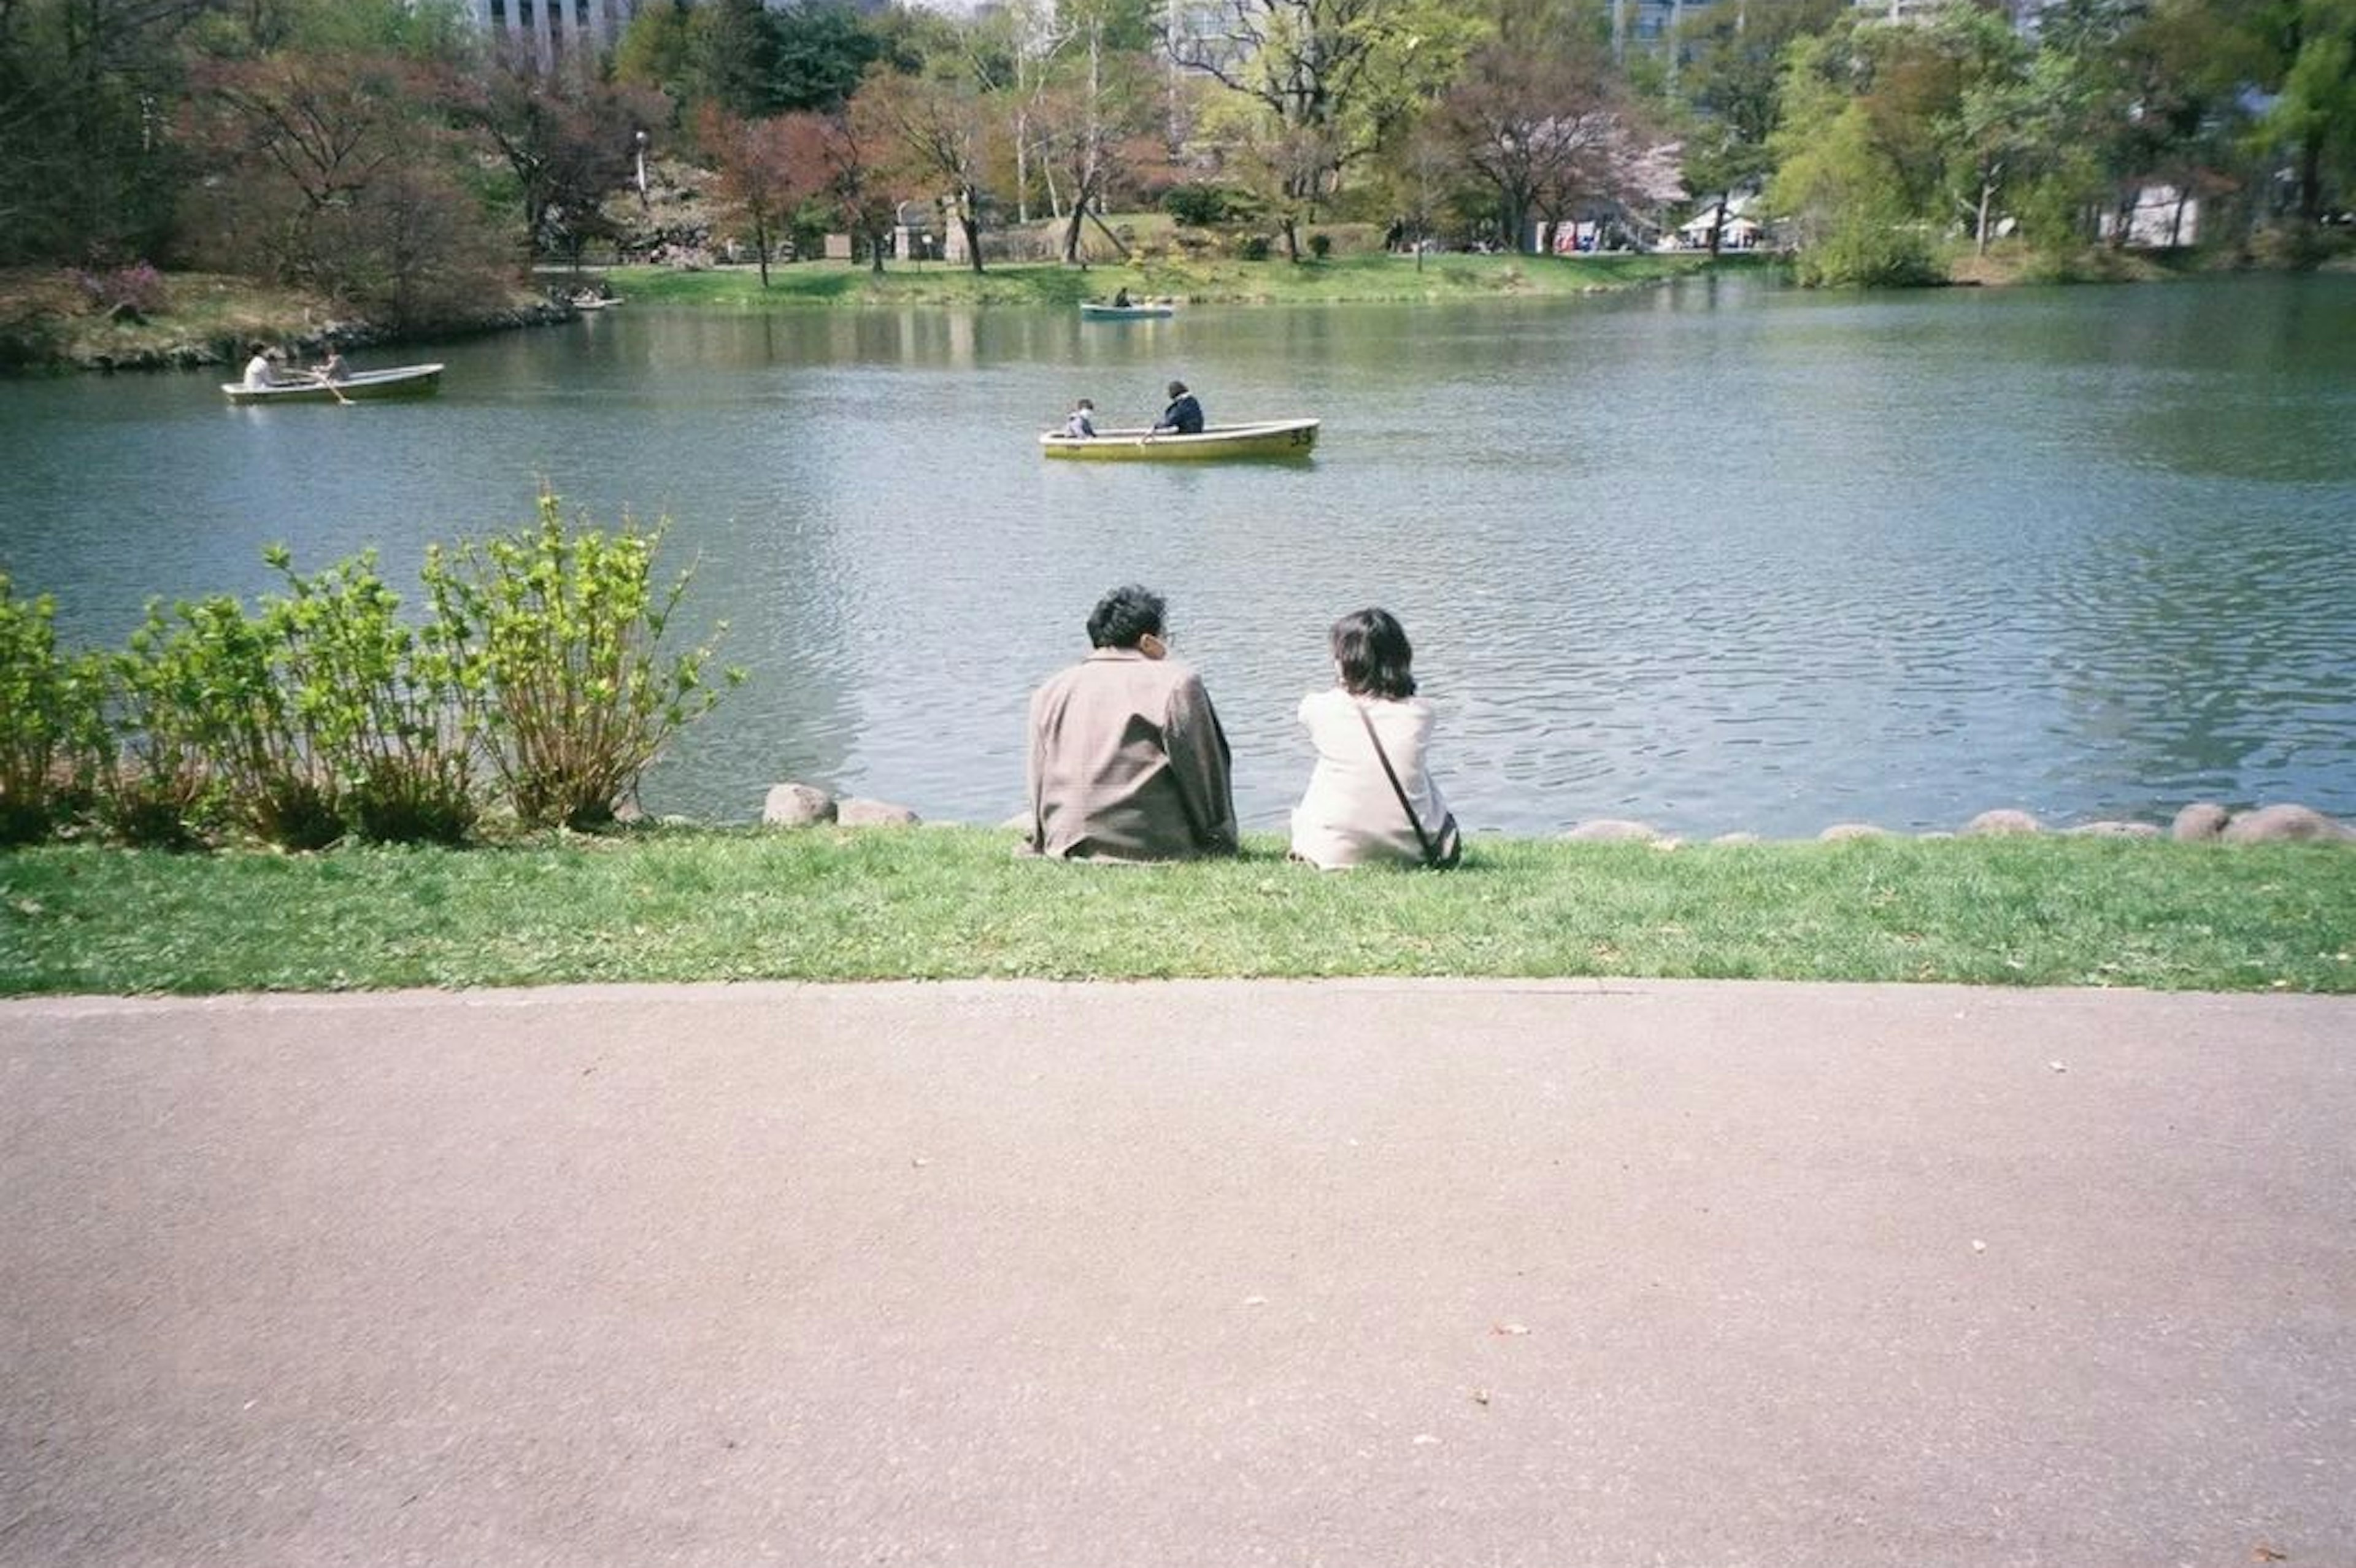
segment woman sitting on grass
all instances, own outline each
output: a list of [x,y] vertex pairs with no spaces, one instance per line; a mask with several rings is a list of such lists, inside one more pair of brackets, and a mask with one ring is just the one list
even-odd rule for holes
[[1304,697],[1297,711],[1318,753],[1306,794],[1291,816],[1291,856],[1329,870],[1373,861],[1453,864],[1456,827],[1429,773],[1425,752],[1434,720],[1430,703],[1416,695],[1410,643],[1398,619],[1380,608],[1369,608],[1344,616],[1331,627],[1330,645],[1337,674],[1336,687]]

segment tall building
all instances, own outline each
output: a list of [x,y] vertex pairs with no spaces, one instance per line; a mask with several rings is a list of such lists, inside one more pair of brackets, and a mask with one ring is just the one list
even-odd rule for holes
[[472,0],[473,16],[497,45],[542,63],[552,62],[568,50],[586,47],[594,50],[609,48],[631,21],[639,0]]

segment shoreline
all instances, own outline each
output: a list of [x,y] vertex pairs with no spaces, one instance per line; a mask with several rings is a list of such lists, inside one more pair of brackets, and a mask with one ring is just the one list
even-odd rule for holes
[[[752,263],[691,269],[650,265],[582,268],[578,277],[606,280],[624,299],[672,308],[731,311],[1037,308],[1067,309],[1123,286],[1141,295],[1215,305],[1400,304],[1570,299],[1616,293],[1697,277],[1774,275],[1785,259],[1768,252],[1676,252],[1571,257],[1445,252],[1422,259],[1368,253],[1297,263],[1149,258],[1076,268],[1050,262],[1001,262],[980,273],[944,262],[896,263],[879,276],[860,262],[773,263],[766,288]],[[74,373],[193,369],[241,363],[252,340],[284,345],[302,355],[420,345],[569,323],[580,317],[557,271],[471,319],[404,334],[337,313],[327,300],[211,273],[166,274],[173,306],[146,315],[91,311],[56,268],[0,272],[0,374],[26,378]],[[1941,288],[2133,283],[2301,271],[2356,272],[2356,253],[2314,261],[2186,251],[2172,252],[2092,253],[2052,267],[2019,255],[1955,258]]]

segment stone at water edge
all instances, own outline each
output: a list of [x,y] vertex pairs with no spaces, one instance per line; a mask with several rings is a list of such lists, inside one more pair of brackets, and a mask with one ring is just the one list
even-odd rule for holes
[[762,819],[766,826],[805,827],[836,820],[838,813],[834,799],[825,791],[799,783],[787,783],[775,785],[767,792]]
[[901,827],[920,825],[921,819],[911,808],[879,801],[847,796],[836,803],[835,818],[839,826],[856,827]]
[[1646,842],[1659,840],[1663,836],[1649,824],[1627,819],[1598,819],[1581,823],[1561,836],[1562,840],[1577,842]]
[[2160,837],[2162,830],[2154,824],[2115,820],[2101,820],[2072,827],[2065,831],[2072,836],[2142,838]]
[[2230,814],[2223,805],[2211,802],[2199,802],[2187,805],[2178,812],[2171,824],[2170,836],[2177,842],[2197,842],[2215,840],[2221,836],[2230,818]]
[[2032,814],[2007,807],[1984,812],[1972,818],[1961,830],[1965,836],[2034,835],[2042,831],[2041,824]]
[[2293,842],[2335,842],[2356,841],[2356,830],[2305,805],[2280,803],[2233,816],[2221,836],[2228,843]]
[[1861,823],[1837,823],[1824,829],[1817,837],[1821,842],[1837,842],[1860,839],[1887,838],[1894,836],[1889,830],[1875,825]]

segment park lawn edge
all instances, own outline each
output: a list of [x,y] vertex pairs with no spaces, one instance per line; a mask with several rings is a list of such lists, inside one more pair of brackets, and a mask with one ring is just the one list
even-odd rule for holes
[[2356,994],[2356,850],[2335,845],[2203,845],[2052,837],[1661,847],[1476,837],[1462,870],[1321,873],[1285,859],[1280,838],[1255,835],[1238,859],[1145,867],[1070,865],[1022,859],[1003,828],[771,829],[663,827],[468,849],[342,848],[307,856],[241,849],[195,856],[67,844],[0,852],[0,996],[207,994],[766,980],[841,982],[995,978],[1113,981],[1183,978],[1721,978]]

